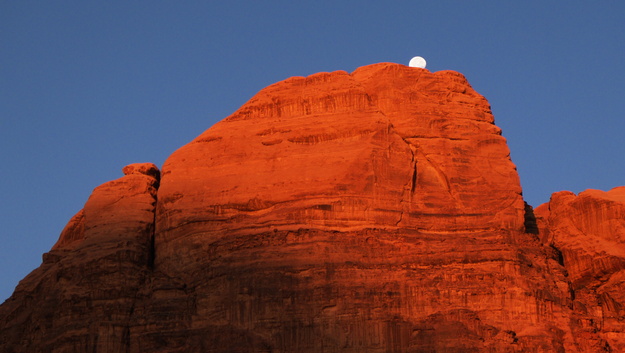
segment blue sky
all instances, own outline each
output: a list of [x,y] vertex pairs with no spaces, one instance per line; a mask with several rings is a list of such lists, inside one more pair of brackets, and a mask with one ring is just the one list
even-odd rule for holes
[[606,190],[625,184],[625,64],[625,2],[619,1],[232,1],[0,1],[0,223],[0,302],[10,295],[18,281],[40,264],[41,254],[49,250],[72,215],[80,210],[94,187],[122,176],[121,167],[134,162],[152,162],[160,166],[171,153],[231,113],[263,87],[292,76],[303,76],[322,71],[351,70],[377,62],[407,63],[415,55],[426,57],[430,71],[453,69],[466,75],[473,87],[490,101],[498,125],[509,142],[513,162],[517,165],[527,202],[535,206],[547,201],[552,192],[563,190],[578,192],[591,188]]

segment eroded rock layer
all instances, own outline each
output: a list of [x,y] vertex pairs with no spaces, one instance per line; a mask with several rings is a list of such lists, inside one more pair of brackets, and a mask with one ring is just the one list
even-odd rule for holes
[[553,194],[549,203],[543,204],[535,210],[543,242],[559,250],[562,263],[567,271],[575,312],[574,320],[583,328],[578,337],[581,345],[592,347],[609,347],[615,352],[625,352],[625,187],[619,187],[605,192],[598,190],[587,190],[577,195],[566,191]]
[[291,78],[265,88],[237,111],[170,156],[160,173],[153,164],[136,164],[124,168],[124,177],[96,188],[83,209],[72,218],[41,266],[22,281],[13,296],[0,307],[0,352],[602,352],[623,350],[623,255],[623,191],[554,194],[551,202],[534,210],[523,202],[519,181],[504,138],[496,126],[487,101],[473,90],[462,74],[450,71],[435,72],[386,63],[363,67],[350,74],[342,71]]
[[210,234],[258,232],[274,229],[287,230],[313,227],[318,229],[411,228],[432,231],[507,229],[518,230],[522,228],[524,207],[517,172],[509,157],[509,150],[493,120],[487,101],[473,90],[461,74],[449,71],[435,72],[393,64],[378,64],[361,68],[350,74],[341,71],[292,78],[265,88],[237,111],[173,154],[165,163],[157,213],[158,242],[164,246],[179,237],[199,233]]
[[124,169],[125,176],[95,188],[82,210],[70,220],[52,250],[44,255],[42,265],[21,281],[14,293],[0,308],[0,352],[126,352],[129,338],[129,327],[134,321],[133,317],[138,297],[152,277],[154,221],[154,213],[159,176],[158,168],[151,163],[130,165]]

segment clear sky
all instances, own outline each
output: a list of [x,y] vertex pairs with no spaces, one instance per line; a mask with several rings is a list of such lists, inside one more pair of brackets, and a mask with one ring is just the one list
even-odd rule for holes
[[429,71],[454,70],[464,73],[474,88],[488,99],[517,164],[526,200],[535,207],[548,200],[552,192],[563,190],[578,192],[591,188],[606,190],[625,184],[625,2],[621,1],[324,1],[87,1],[0,1],[0,303],[11,294],[18,281],[41,263],[41,254],[49,250],[71,216],[81,209],[94,187],[122,176],[121,167],[134,162],[152,162],[160,166],[171,153],[235,110],[263,87],[292,76],[303,76],[322,71],[351,70],[377,62],[407,63],[415,54],[427,58]]

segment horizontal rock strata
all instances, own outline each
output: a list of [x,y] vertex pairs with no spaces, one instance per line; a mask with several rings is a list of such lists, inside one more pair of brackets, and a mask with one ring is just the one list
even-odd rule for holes
[[434,72],[385,62],[360,68],[351,74],[341,71],[291,78],[265,88],[238,110],[171,155],[160,172],[153,164],[135,164],[123,168],[125,176],[97,187],[83,208],[70,221],[40,267],[26,277],[0,309],[0,352],[380,352],[625,352],[624,328],[624,190],[555,193],[549,203],[534,210],[523,202],[519,180],[500,129],[496,127],[487,101],[458,72]]
[[582,329],[578,337],[578,343],[592,351],[598,347],[609,347],[614,352],[625,351],[625,187],[619,187],[605,192],[598,190],[587,190],[577,195],[566,191],[553,194],[549,203],[540,206],[536,210],[540,233],[544,243],[559,250],[562,263],[566,269],[575,311],[574,320]]

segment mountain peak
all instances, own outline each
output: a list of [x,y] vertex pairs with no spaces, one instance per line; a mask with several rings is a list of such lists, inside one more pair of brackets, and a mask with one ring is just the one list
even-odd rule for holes
[[[157,217],[157,231],[163,233],[165,240],[176,236],[168,230],[193,220],[193,227],[203,232],[264,229],[297,229],[301,227],[316,227],[320,229],[410,228],[434,231],[493,229],[505,227],[520,229],[523,223],[523,203],[518,177],[500,129],[496,127],[487,101],[474,91],[462,75],[451,71],[435,73],[398,64],[382,63],[359,68],[351,74],[341,71],[287,79],[262,90],[234,113],[173,154],[165,163],[160,194],[165,200],[174,199],[175,193],[185,195],[158,208],[167,217]],[[253,199],[266,207],[248,209]],[[453,225],[446,221],[450,216],[457,219]]]
[[622,187],[608,192],[556,193],[550,202],[534,210],[523,202],[518,174],[486,99],[476,92],[462,74],[452,71],[435,72],[389,62],[360,67],[352,73],[338,71],[291,78],[266,87],[236,111],[172,154],[160,170],[150,162],[123,167],[124,176],[95,188],[84,207],[69,222],[51,252],[44,254],[42,265],[26,277],[0,309],[0,350],[10,352],[295,352],[461,352],[593,352],[625,349],[623,272],[625,268]]

